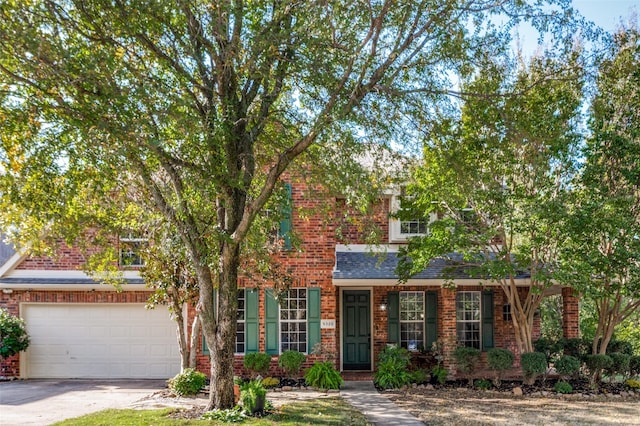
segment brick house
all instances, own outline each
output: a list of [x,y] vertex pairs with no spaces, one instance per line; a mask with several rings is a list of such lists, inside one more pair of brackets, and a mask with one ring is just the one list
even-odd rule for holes
[[[292,229],[301,242],[295,251],[286,244],[276,259],[293,277],[290,288],[278,303],[270,286],[259,285],[246,277],[239,280],[239,305],[235,371],[241,376],[243,354],[250,352],[266,352],[275,356],[290,348],[309,354],[307,364],[320,357],[333,359],[340,371],[374,371],[378,353],[392,342],[417,352],[429,348],[435,340],[442,343],[448,356],[444,364],[455,374],[450,354],[459,343],[485,350],[494,346],[515,351],[515,341],[506,298],[499,288],[462,275],[455,277],[455,289],[445,285],[440,273],[445,264],[434,260],[428,268],[401,286],[394,272],[397,248],[409,237],[426,230],[424,221],[403,222],[390,218],[389,213],[397,203],[392,193],[387,194],[376,207],[373,219],[381,232],[380,246],[372,247],[364,244],[361,227],[349,221],[343,199],[330,197],[330,209],[320,209],[318,200],[308,196],[304,183],[290,185],[293,208],[290,217],[281,224],[282,233]],[[149,294],[135,270],[125,272],[127,283],[119,294],[109,286],[96,283],[79,270],[83,260],[74,248],[64,248],[56,260],[25,257],[5,246],[0,252],[0,305],[25,318],[32,340],[31,347],[24,353],[4,362],[0,374],[24,377],[170,377],[180,370],[174,323],[165,309],[145,310],[143,306]],[[565,337],[578,337],[578,302],[569,289],[553,289],[563,295],[563,330]],[[209,366],[206,345],[200,338],[197,367],[207,373]],[[525,288],[528,277],[520,276],[519,283]],[[310,355],[320,346],[322,355]],[[319,213],[302,215],[298,211]],[[535,330],[539,335],[539,318]]]

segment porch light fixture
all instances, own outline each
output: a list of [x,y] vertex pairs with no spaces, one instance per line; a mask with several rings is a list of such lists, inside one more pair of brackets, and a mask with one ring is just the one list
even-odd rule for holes
[[380,310],[382,311],[386,311],[387,310],[388,300],[386,295],[384,295],[381,302],[380,306]]
[[2,291],[4,294],[11,294],[13,293],[13,289],[9,288],[6,288],[2,289]]

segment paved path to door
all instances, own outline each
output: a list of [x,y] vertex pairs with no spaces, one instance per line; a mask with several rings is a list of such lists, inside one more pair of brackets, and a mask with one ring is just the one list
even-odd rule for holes
[[158,390],[164,389],[166,385],[166,380],[41,380],[31,379],[24,380],[0,382],[0,425],[4,426],[31,425],[45,425],[99,411],[108,408],[126,408],[131,406],[132,402],[139,400]]
[[385,397],[378,392],[371,381],[346,381],[341,388],[340,395],[354,407],[363,413],[369,422],[376,426],[385,426],[389,425],[406,426],[425,426],[420,420]]

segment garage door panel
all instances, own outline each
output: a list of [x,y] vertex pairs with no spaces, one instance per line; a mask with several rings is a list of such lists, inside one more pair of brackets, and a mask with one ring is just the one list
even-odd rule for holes
[[26,376],[34,378],[169,378],[179,371],[180,357],[175,335],[175,325],[166,309],[146,310],[142,304],[23,304],[22,310],[32,342],[25,356]]

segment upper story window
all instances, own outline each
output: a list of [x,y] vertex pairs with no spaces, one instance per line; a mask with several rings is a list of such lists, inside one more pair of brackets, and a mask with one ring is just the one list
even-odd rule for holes
[[389,243],[402,243],[407,241],[410,237],[427,235],[429,232],[429,224],[437,219],[437,215],[434,213],[429,214],[428,216],[408,218],[404,217],[402,219],[392,216],[402,209],[401,202],[401,195],[398,194],[393,196],[390,201],[390,211],[391,215],[389,225]]
[[130,234],[129,235],[120,237],[119,242],[119,256],[120,266],[125,267],[138,267],[144,265],[144,261],[141,255],[143,249],[146,244],[147,240]]

